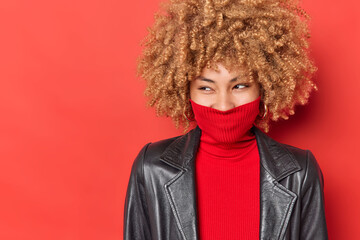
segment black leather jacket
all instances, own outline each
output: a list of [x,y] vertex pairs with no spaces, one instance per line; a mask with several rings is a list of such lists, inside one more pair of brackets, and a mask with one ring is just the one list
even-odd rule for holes
[[[124,240],[143,240],[147,239],[160,240],[192,240],[199,239],[196,205],[195,175],[194,162],[202,130],[197,126],[186,134],[148,144],[143,147],[137,156],[133,164],[126,194],[124,213]],[[322,172],[312,152],[277,142],[268,136],[259,129],[253,125],[253,130],[256,136],[261,163],[260,176],[260,240],[277,240],[281,239],[292,240],[319,240],[328,239],[325,215],[323,190],[324,182]]]

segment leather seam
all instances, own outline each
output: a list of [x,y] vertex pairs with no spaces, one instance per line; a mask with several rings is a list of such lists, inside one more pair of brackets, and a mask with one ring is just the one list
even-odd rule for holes
[[180,222],[179,217],[178,210],[177,210],[172,198],[171,197],[169,193],[170,190],[168,188],[170,185],[182,175],[184,174],[184,171],[180,171],[176,176],[167,183],[164,185],[165,191],[166,194],[170,203],[171,209],[172,207],[173,212],[175,212],[175,217],[177,225],[182,235],[185,240],[187,239],[184,232]]
[[294,205],[297,198],[296,194],[292,192],[288,189],[286,188],[276,181],[273,181],[274,185],[274,187],[281,191],[282,191],[292,196],[291,202],[287,207],[285,216],[281,219],[281,229],[280,227],[279,232],[277,235],[279,240],[282,237],[285,225],[287,225],[289,221],[293,206]]
[[[152,142],[148,142],[150,143],[146,144],[142,158],[141,165],[141,170],[142,174],[141,179],[144,190],[144,194],[146,191],[145,183],[144,166],[144,161],[147,150],[149,146]],[[146,209],[145,213],[147,213],[146,216],[148,223],[150,223],[149,214],[149,208],[146,200],[145,198],[144,204]],[[150,225],[149,227],[149,230],[152,237],[151,229]],[[144,197],[146,198],[146,193]]]
[[302,179],[300,192],[301,196],[302,198],[303,196],[303,188],[304,182],[307,177],[308,173],[309,157],[309,150],[306,150],[306,164],[304,178]]

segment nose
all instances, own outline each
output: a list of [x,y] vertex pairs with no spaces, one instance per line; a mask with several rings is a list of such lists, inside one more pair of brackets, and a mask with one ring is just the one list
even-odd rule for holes
[[235,102],[233,98],[227,94],[221,94],[223,95],[219,95],[216,101],[216,104],[214,104],[214,108],[221,111],[226,111],[231,109],[235,107],[236,106]]

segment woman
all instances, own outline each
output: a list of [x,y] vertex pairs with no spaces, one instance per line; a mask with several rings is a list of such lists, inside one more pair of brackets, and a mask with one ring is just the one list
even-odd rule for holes
[[[325,215],[323,187],[324,181],[322,172],[312,152],[275,141],[259,129],[269,132],[269,120],[276,121],[280,118],[286,119],[293,114],[295,105],[307,103],[310,92],[317,88],[310,78],[317,69],[309,57],[307,40],[310,36],[307,24],[301,21],[301,16],[309,19],[308,15],[293,2],[269,0],[173,0],[164,6],[165,14],[157,14],[154,25],[150,31],[143,54],[139,59],[139,73],[147,82],[145,93],[149,97],[149,106],[156,106],[157,114],[169,116],[174,120],[177,128],[181,122],[185,127],[183,135],[148,143],[140,151],[133,164],[126,194],[124,218],[124,239],[203,239],[328,239]],[[188,131],[191,122],[196,127]]]

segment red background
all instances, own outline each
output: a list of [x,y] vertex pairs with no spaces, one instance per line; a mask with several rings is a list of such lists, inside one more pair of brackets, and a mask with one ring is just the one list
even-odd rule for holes
[[[106,0],[88,1],[74,0],[52,1],[38,0],[26,1],[13,0],[0,2],[0,191],[0,239],[122,239],[123,211],[126,189],[132,163],[139,150],[146,143],[182,134],[181,129],[176,130],[170,119],[156,117],[154,109],[145,109],[144,82],[135,76],[135,60],[141,50],[139,42],[146,34],[146,29],[153,21],[153,14],[158,7],[159,1],[120,1]],[[319,69],[315,79],[320,91],[312,93],[308,106],[297,106],[297,113],[288,120],[275,123],[268,135],[279,141],[299,147],[312,150],[324,172],[326,213],[329,235],[331,239],[360,239],[359,222],[360,183],[358,146],[360,130],[359,125],[359,41],[359,3],[355,1],[304,0],[302,5],[311,16],[312,52]]]

